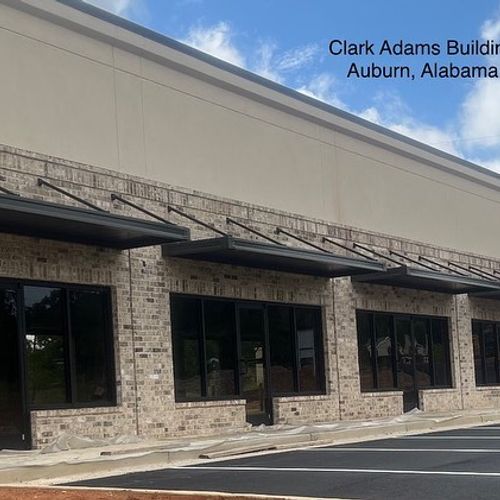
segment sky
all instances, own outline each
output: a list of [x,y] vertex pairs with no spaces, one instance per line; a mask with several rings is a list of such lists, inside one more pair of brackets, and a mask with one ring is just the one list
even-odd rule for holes
[[354,42],[369,40],[377,46],[385,39],[395,42],[445,43],[447,39],[456,39],[465,43],[475,39],[500,41],[500,0],[421,0],[417,2],[397,0],[161,0],[85,0],[95,5],[224,60],[398,132],[496,171],[500,172],[500,79],[357,79],[345,77],[351,61],[361,64],[408,64],[418,69],[426,61],[442,64],[494,65],[500,68],[500,56],[450,57],[445,54],[431,57],[373,57],[331,56],[328,51],[329,40],[344,39]]

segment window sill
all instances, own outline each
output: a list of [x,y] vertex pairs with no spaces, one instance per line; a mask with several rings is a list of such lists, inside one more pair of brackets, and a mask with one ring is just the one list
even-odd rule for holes
[[476,386],[475,389],[477,391],[500,391],[500,384],[495,384],[497,385],[486,385]]
[[379,397],[399,397],[403,396],[403,391],[399,390],[393,390],[387,391],[381,390],[379,391],[365,392],[361,392],[361,396],[364,397],[368,398]]
[[302,395],[279,396],[273,397],[273,402],[282,403],[300,402],[317,401],[326,401],[331,399],[331,396],[326,394],[300,394]]
[[38,417],[68,417],[72,416],[95,415],[116,414],[121,413],[123,410],[122,406],[111,405],[107,406],[89,407],[90,406],[75,408],[76,407],[68,408],[34,408],[30,409],[30,413],[34,414]]
[[246,404],[246,400],[242,399],[236,399],[232,400],[209,400],[186,402],[175,402],[175,409],[203,408],[215,407],[238,406],[243,406]]

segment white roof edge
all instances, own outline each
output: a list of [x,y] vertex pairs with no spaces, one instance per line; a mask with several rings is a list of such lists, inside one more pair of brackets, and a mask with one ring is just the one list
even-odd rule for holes
[[151,59],[197,78],[273,107],[388,150],[491,188],[500,191],[500,174],[481,166],[435,148],[349,113],[214,57],[168,37],[79,0],[0,0],[2,4],[18,9],[62,26]]

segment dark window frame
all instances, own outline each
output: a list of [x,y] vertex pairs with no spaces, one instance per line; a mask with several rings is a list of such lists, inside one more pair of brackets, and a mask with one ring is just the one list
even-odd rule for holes
[[[0,278],[0,284],[10,286],[18,290],[20,334],[22,349],[21,357],[23,386],[23,397],[27,411],[34,411],[108,407],[117,406],[116,373],[116,368],[114,350],[114,337],[112,299],[111,288],[107,286],[76,284],[54,281],[7,278]],[[26,330],[25,318],[24,287],[37,287],[58,288],[62,290],[63,326],[64,352],[65,360],[68,364],[65,373],[65,380],[67,395],[67,402],[46,404],[30,404],[28,400],[27,388],[28,372]],[[91,291],[104,293],[105,299],[105,337],[104,341],[107,372],[106,386],[110,396],[109,400],[96,401],[82,403],[77,401],[76,382],[76,361],[72,355],[73,341],[71,330],[71,316],[69,300],[69,294],[73,291]]]
[[[477,327],[479,348],[480,350],[479,355],[481,367],[481,373],[483,382],[478,382],[478,376],[475,364],[476,353],[474,347],[474,341],[472,341],[473,350],[474,368],[475,383],[476,387],[491,387],[500,386],[500,322],[496,321],[482,320],[472,319],[471,323],[472,329],[472,336],[476,336],[475,327]],[[495,365],[496,381],[492,382],[487,381],[485,341],[484,325],[493,326],[496,348]]]
[[[202,306],[202,325],[199,332],[200,350],[204,344],[205,340],[201,338],[204,334],[205,328],[205,319],[203,311],[205,301],[221,301],[230,302],[235,307],[235,337],[234,341],[236,361],[235,372],[235,395],[212,397],[203,396],[206,392],[206,383],[202,383],[201,391],[202,397],[198,398],[179,398],[175,389],[175,377],[174,381],[175,403],[222,401],[228,401],[241,398],[240,365],[240,344],[239,323],[237,319],[237,309],[239,305],[262,308],[264,312],[266,338],[269,334],[268,322],[268,306],[275,306],[289,307],[293,316],[293,337],[292,341],[294,352],[294,379],[294,392],[272,392],[272,387],[267,387],[271,397],[283,397],[314,396],[326,394],[326,379],[324,353],[324,329],[323,308],[317,305],[294,303],[288,303],[276,301],[263,301],[244,299],[237,299],[196,294],[176,293],[170,293],[169,307],[172,308],[172,298],[200,299]],[[300,386],[297,345],[297,335],[295,313],[296,309],[310,309],[319,313],[315,326],[319,333],[315,337],[316,360],[318,364],[318,381],[320,389],[313,391],[299,391]],[[174,331],[171,327],[171,337],[172,347],[174,344]],[[200,363],[205,359],[206,353],[200,353]],[[199,373],[203,373],[204,367],[201,363]],[[266,371],[270,370],[268,358]],[[268,342],[267,358],[270,356]],[[170,312],[170,319],[173,313]]]
[[[395,324],[398,319],[409,320],[412,331],[414,330],[413,320],[418,319],[428,321],[428,334],[429,342],[431,347],[429,364],[431,369],[431,385],[419,385],[417,389],[446,389],[453,388],[453,381],[451,369],[451,353],[450,344],[451,340],[450,331],[450,321],[448,317],[439,315],[411,314],[361,309],[356,309],[356,322],[357,340],[358,338],[358,314],[366,314],[370,315],[370,333],[372,352],[376,353],[375,316],[390,316],[392,346],[396,345],[396,333]],[[446,372],[449,384],[433,385],[436,378],[436,368],[434,363],[433,340],[433,320],[445,320],[447,327],[447,341],[445,347]],[[372,356],[372,375],[374,388],[370,389],[363,389],[360,382],[360,391],[363,393],[391,392],[400,390],[397,369],[397,364],[396,351],[393,346],[392,363],[393,377],[394,385],[390,388],[379,388],[377,361],[376,356]],[[359,361],[359,344],[358,346],[358,363]]]

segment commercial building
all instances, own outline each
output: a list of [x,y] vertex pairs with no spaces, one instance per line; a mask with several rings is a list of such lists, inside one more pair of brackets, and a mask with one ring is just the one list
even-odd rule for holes
[[3,339],[0,368],[0,446],[40,447],[64,432],[96,438],[133,434],[151,438],[209,434],[256,424],[314,422],[396,415],[415,406],[428,411],[499,406],[500,242],[496,229],[500,218],[500,178],[497,174],[357,118],[75,0],[0,0],[0,110],[0,331]]

